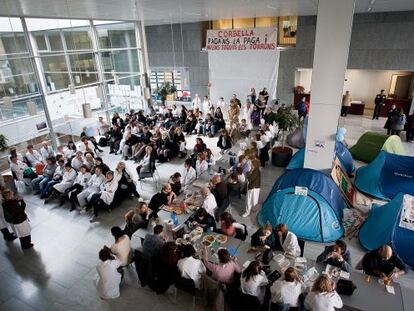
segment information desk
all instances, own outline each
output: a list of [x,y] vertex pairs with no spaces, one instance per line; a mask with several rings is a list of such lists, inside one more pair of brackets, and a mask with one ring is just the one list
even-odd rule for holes
[[[388,293],[383,285],[378,282],[378,278],[370,277],[369,283],[365,279],[365,275],[358,271],[354,271],[350,273],[350,278],[357,287],[352,296],[341,295],[344,306],[343,310],[379,311],[381,310],[404,311],[403,299],[400,285],[397,283],[393,283],[395,295]],[[247,262],[245,261],[254,261],[257,252],[247,252],[251,247],[250,243],[241,241],[238,250],[238,261],[241,266]],[[320,275],[325,269],[325,265],[318,264],[313,260],[307,259],[307,268],[315,267]],[[270,264],[271,271],[276,270],[281,273],[282,271],[276,262],[273,259]]]

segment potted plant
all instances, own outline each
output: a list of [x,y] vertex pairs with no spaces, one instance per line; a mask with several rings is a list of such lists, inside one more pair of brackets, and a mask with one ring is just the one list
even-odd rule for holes
[[165,103],[167,96],[175,93],[177,89],[176,88],[176,87],[169,82],[166,82],[162,84],[161,85],[157,90],[157,95],[160,97],[163,104]]
[[298,117],[292,113],[292,106],[287,107],[281,107],[275,115],[275,121],[278,125],[279,131],[281,134],[281,141],[282,145],[277,147],[272,148],[272,165],[280,167],[286,167],[291,159],[292,158],[293,150],[290,148],[285,146],[285,141],[287,132],[294,130],[299,123]]
[[7,142],[8,139],[2,134],[0,134],[0,152],[4,152],[8,147]]

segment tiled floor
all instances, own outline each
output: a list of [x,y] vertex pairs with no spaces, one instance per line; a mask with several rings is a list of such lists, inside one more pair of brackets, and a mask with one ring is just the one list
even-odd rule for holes
[[[114,225],[123,225],[123,216],[126,210],[134,206],[136,201],[126,201],[118,208],[109,213],[101,213],[100,222],[90,224],[87,217],[75,212],[69,213],[69,206],[58,207],[54,202],[46,205],[36,197],[25,195],[28,212],[33,230],[32,237],[36,248],[23,253],[17,241],[10,243],[0,242],[0,310],[14,311],[37,310],[155,310],[191,310],[190,296],[183,294],[179,295],[177,304],[174,303],[173,294],[158,295],[139,285],[135,271],[132,267],[127,271],[121,289],[121,297],[111,301],[103,301],[97,295],[94,283],[96,276],[95,266],[99,261],[97,252],[104,245],[112,245],[110,227]],[[347,141],[351,144],[355,143],[360,134],[367,130],[383,131],[384,120],[376,121],[360,117],[350,116],[345,119],[341,119],[340,124],[348,129]],[[264,201],[277,177],[281,174],[282,170],[268,165],[262,173],[262,187],[260,202]],[[411,272],[399,280],[404,287],[404,300],[407,306],[413,306],[414,274]],[[166,181],[171,174],[182,169],[182,161],[177,160],[157,166],[162,181]],[[251,234],[256,228],[255,214],[248,220],[240,218],[243,202],[233,202],[232,209],[235,218],[246,223]],[[306,243],[305,256],[314,259],[324,246],[317,243]],[[361,258],[363,251],[355,238],[349,242],[354,264]],[[146,181],[142,190],[138,184],[139,193],[148,200],[155,191],[154,185]],[[108,155],[106,150],[104,159],[113,168],[121,156]],[[217,155],[216,139],[205,139]],[[409,155],[414,155],[414,144],[406,144]],[[189,146],[193,145],[194,137],[188,137]],[[204,308],[201,300],[196,307],[200,310]],[[135,172],[132,162],[126,164]],[[139,241],[132,241],[135,247],[139,246]]]

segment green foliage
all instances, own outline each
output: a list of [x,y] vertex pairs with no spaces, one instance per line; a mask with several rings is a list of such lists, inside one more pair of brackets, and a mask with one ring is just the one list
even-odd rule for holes
[[7,141],[8,140],[4,135],[0,134],[0,151],[4,151],[8,148]]
[[296,114],[292,113],[292,106],[287,106],[289,107],[280,107],[275,115],[274,120],[278,125],[279,130],[282,132],[282,145],[284,148],[285,138],[286,132],[290,132],[296,129],[296,128],[299,124],[299,120]]
[[168,95],[173,94],[177,91],[176,87],[169,82],[165,82],[167,83],[163,83],[157,90],[157,91],[158,96],[160,96],[162,101],[164,102],[166,99]]

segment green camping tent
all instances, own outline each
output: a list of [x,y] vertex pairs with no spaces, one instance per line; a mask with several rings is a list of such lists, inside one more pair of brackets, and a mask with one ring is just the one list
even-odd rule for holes
[[380,151],[383,150],[393,154],[404,155],[406,154],[405,149],[403,145],[399,136],[395,135],[390,136],[373,132],[366,132],[360,137],[355,145],[350,148],[350,151],[354,159],[369,163],[374,160]]

